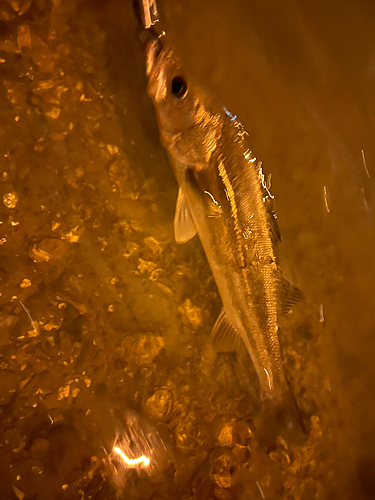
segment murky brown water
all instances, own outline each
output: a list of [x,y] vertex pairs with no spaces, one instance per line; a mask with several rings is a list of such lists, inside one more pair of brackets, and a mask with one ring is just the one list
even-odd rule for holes
[[[280,437],[271,450],[259,444],[254,422],[260,418],[255,376],[250,366],[244,375],[232,354],[216,354],[206,340],[221,306],[213,279],[198,240],[179,247],[173,240],[173,215],[177,188],[160,142],[152,107],[145,93],[144,62],[130,1],[2,1],[0,7],[0,369],[0,499],[220,499],[369,499],[375,496],[374,390],[375,376],[374,140],[375,16],[372,2],[269,2],[159,1],[160,12],[169,35],[189,69],[242,120],[267,174],[271,172],[281,234],[280,260],[283,271],[303,290],[307,298],[281,321],[280,330],[287,374],[310,433],[302,443],[290,436]],[[144,454],[151,460],[132,469],[112,448],[118,445],[131,460]],[[255,391],[245,391],[242,381],[250,375]]]

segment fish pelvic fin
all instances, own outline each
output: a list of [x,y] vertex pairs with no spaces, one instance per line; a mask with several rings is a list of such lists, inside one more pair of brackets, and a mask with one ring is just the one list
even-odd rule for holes
[[235,360],[233,366],[239,384],[243,391],[249,394],[254,404],[259,404],[259,379],[252,362],[245,344],[243,340],[233,325],[227,317],[225,311],[222,310],[216,321],[209,337],[209,341],[217,353],[235,354]]
[[174,227],[175,239],[177,243],[185,243],[194,237],[197,232],[196,228],[189,209],[185,198],[181,188],[179,188],[176,209],[174,220]]

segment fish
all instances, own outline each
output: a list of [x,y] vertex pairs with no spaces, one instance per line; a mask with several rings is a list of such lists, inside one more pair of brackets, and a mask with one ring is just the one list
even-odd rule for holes
[[302,293],[285,279],[280,271],[274,250],[281,238],[273,205],[273,198],[260,161],[253,155],[249,142],[249,137],[240,121],[190,75],[185,73],[181,60],[162,37],[154,37],[146,45],[147,92],[154,104],[162,143],[167,151],[179,188],[174,223],[175,240],[179,243],[185,243],[198,234],[216,282],[222,300],[223,308],[212,330],[211,338],[218,343],[234,345],[239,341],[243,343],[252,360],[259,380],[261,401],[267,405],[278,408],[294,408],[283,413],[284,420],[291,426],[290,414],[295,413],[295,399],[291,393],[284,371],[278,332],[278,317],[301,298]]

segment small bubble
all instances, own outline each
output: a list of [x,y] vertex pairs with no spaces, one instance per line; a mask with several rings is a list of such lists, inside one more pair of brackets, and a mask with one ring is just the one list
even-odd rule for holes
[[113,304],[112,304],[108,306],[108,311],[110,312],[114,312],[114,308]]

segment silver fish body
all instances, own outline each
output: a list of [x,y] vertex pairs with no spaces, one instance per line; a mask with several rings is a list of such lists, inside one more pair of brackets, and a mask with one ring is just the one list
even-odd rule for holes
[[224,331],[235,330],[242,339],[251,357],[259,378],[262,399],[280,405],[289,391],[282,364],[278,334],[278,315],[280,311],[280,276],[274,252],[273,236],[277,231],[267,206],[271,196],[265,184],[261,166],[254,158],[247,143],[246,133],[237,119],[210,97],[198,83],[185,76],[180,62],[171,49],[164,45],[158,40],[153,40],[147,47],[148,94],[154,102],[162,141],[168,152],[180,190],[175,220],[176,241],[185,242],[197,232],[200,238],[219,290],[223,304],[223,312],[214,328]]

